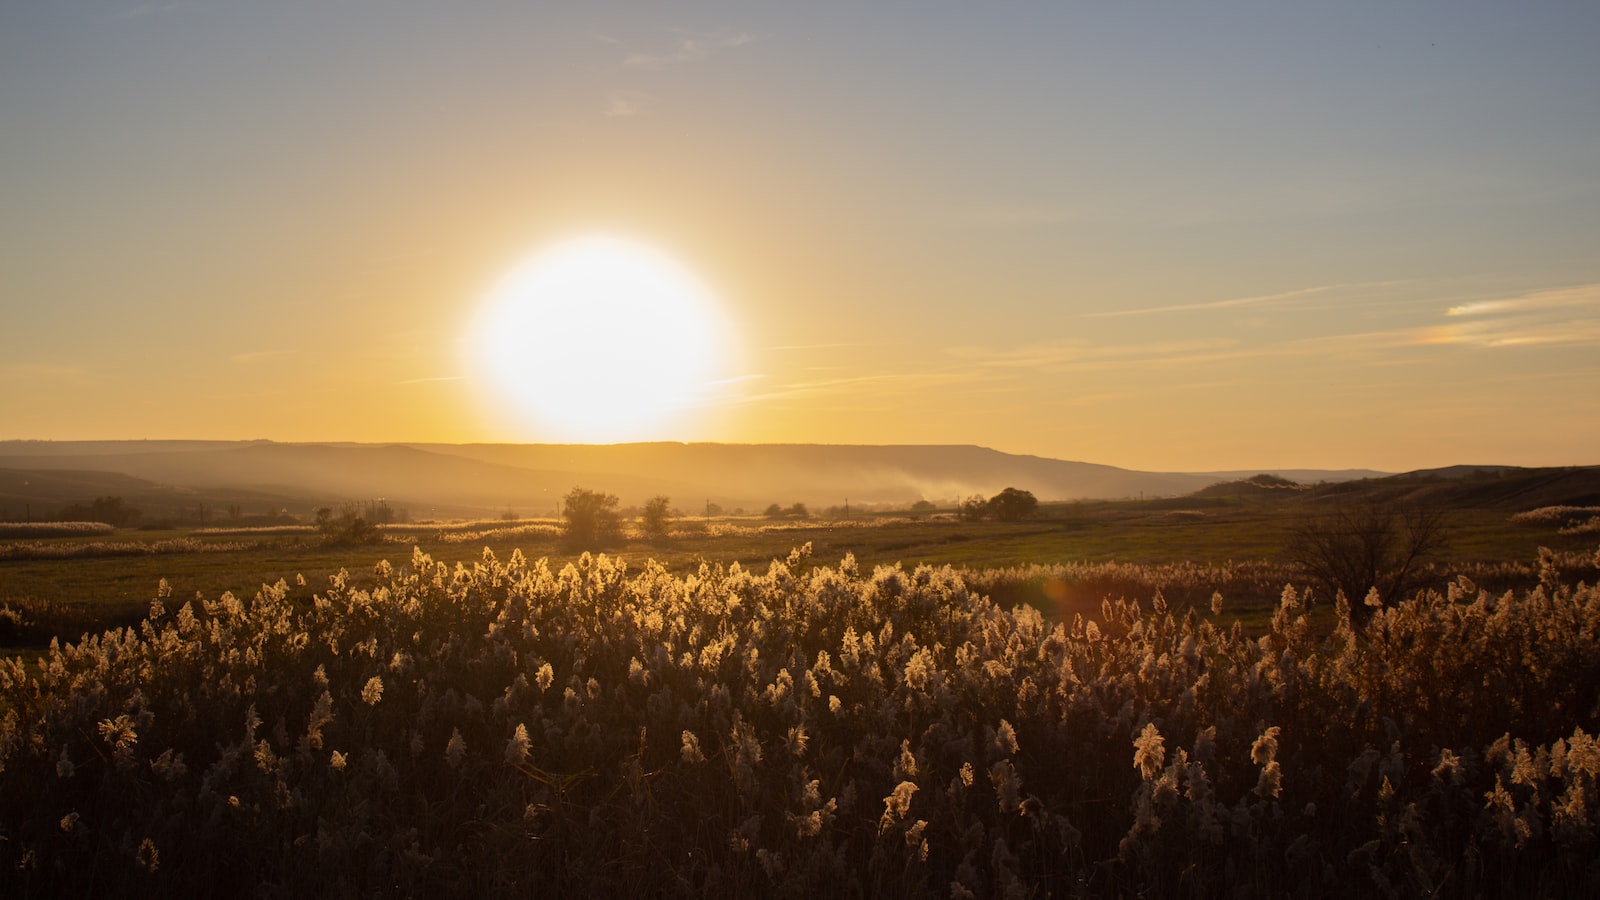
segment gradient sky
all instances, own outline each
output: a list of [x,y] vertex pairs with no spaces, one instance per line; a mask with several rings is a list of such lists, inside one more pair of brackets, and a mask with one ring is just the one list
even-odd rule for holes
[[525,424],[488,411],[462,363],[467,324],[494,281],[540,247],[579,233],[617,233],[655,246],[695,272],[721,300],[740,340],[724,402],[650,436],[676,440],[982,444],[1002,450],[1156,470],[1600,464],[1600,4],[1586,2],[635,3],[17,0],[0,5],[0,439],[181,438],[461,441],[539,439]]

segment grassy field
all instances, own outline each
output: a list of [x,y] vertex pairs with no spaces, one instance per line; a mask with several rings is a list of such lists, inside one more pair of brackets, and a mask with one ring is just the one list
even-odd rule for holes
[[[0,893],[8,897],[326,896],[1039,897],[1591,897],[1600,895],[1600,656],[1600,607],[1592,551],[1542,555],[1530,589],[1495,594],[1463,579],[1374,613],[1331,612],[1288,590],[1253,630],[1185,607],[1212,582],[1271,593],[1275,564],[1069,562],[998,568],[867,568],[874,556],[1009,546],[984,560],[1011,559],[1086,530],[1065,518],[1011,526],[936,522],[726,532],[621,548],[630,556],[669,556],[682,572],[596,555],[570,565],[478,550],[487,534],[412,535],[457,551],[435,559],[398,543],[364,547],[189,548],[169,556],[56,561],[164,568],[255,566],[260,580],[316,565],[388,557],[355,575],[190,603],[166,596],[140,625],[0,665]],[[701,549],[739,549],[759,561],[772,547],[826,540],[831,553],[859,550],[862,563],[796,554],[748,569],[697,564]],[[1099,526],[1181,537],[1194,523],[1163,528],[1125,508]],[[1033,584],[1057,606],[1017,606],[999,596]],[[1093,605],[1093,618],[1055,614],[1121,592],[1140,599]],[[1235,533],[1265,535],[1272,522],[1244,519]],[[555,539],[548,525],[505,538]]]
[[[1048,613],[1095,612],[1103,594],[1136,597],[1171,581],[1158,573],[1162,566],[1254,564],[1256,581],[1193,586],[1192,596],[1169,598],[1203,605],[1213,589],[1223,591],[1230,613],[1256,629],[1269,617],[1281,587],[1298,576],[1285,557],[1286,538],[1301,513],[1286,504],[1210,498],[1183,498],[1174,500],[1070,503],[1044,506],[1037,517],[1021,522],[964,522],[944,514],[915,519],[888,515],[849,521],[774,522],[756,518],[680,519],[665,540],[633,535],[602,549],[636,567],[653,558],[675,574],[692,572],[703,562],[764,570],[768,563],[809,542],[817,563],[832,563],[851,553],[861,566],[947,564],[970,570],[1115,563],[1157,569],[1145,578],[1092,579],[1066,603],[1050,601],[1039,584],[994,584],[997,600],[1032,603]],[[176,598],[215,598],[226,592],[249,597],[264,586],[302,576],[314,589],[344,569],[358,587],[380,560],[404,561],[416,546],[442,562],[473,564],[486,549],[504,560],[518,549],[530,560],[546,558],[555,569],[580,555],[562,543],[555,520],[416,526],[392,529],[378,543],[342,544],[313,533],[145,531],[0,541],[0,603],[22,613],[32,625],[0,633],[0,653],[35,652],[55,636],[64,639],[142,620],[163,578]],[[1459,509],[1449,512],[1446,545],[1436,563],[1442,577],[1469,568],[1477,574],[1503,564],[1526,568],[1542,546],[1571,553],[1594,549],[1592,538],[1560,535],[1554,526],[1512,522],[1502,510]]]
[[1054,505],[1019,523],[883,516],[852,521],[680,520],[665,538],[626,534],[598,556],[572,551],[553,520],[398,526],[346,543],[309,530],[126,531],[0,540],[0,880],[6,896],[697,896],[1594,896],[1599,884],[1600,711],[1595,536],[1570,524],[1593,506],[1517,518],[1505,505],[1443,509],[1445,536],[1415,594],[1378,613],[1309,592],[1287,549],[1308,510],[1283,496]]

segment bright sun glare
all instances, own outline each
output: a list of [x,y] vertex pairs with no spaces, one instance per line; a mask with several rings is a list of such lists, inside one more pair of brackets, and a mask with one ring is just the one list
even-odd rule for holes
[[569,239],[537,254],[510,271],[484,299],[468,342],[473,380],[486,390],[498,415],[511,416],[541,438],[580,442],[661,438],[663,430],[710,403],[732,347],[718,301],[691,272],[660,251],[638,242],[605,235]]

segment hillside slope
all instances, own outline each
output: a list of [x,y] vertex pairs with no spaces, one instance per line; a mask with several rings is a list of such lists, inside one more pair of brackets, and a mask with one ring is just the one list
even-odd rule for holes
[[[627,506],[663,493],[688,512],[713,502],[727,509],[759,510],[769,504],[802,502],[817,508],[844,505],[904,505],[923,499],[947,503],[975,494],[989,496],[1011,485],[1032,492],[1043,501],[1171,496],[1189,493],[1222,479],[1218,474],[1140,472],[1111,466],[1012,454],[976,446],[763,445],[651,443],[609,445],[375,444],[178,441],[70,442],[0,441],[0,467],[14,473],[0,484],[26,482],[26,473],[75,472],[29,494],[25,502],[81,503],[99,494],[135,494],[152,502],[231,503],[248,497],[251,504],[286,507],[299,516],[315,506],[382,498],[419,516],[491,515],[510,508],[525,515],[552,514],[559,498],[576,485],[617,494]],[[1349,473],[1314,473],[1338,478]]]

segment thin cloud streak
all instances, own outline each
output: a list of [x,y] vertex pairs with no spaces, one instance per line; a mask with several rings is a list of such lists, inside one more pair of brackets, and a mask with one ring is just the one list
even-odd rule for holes
[[1503,322],[1474,322],[1437,326],[1427,329],[1425,336],[1417,343],[1428,344],[1466,344],[1492,348],[1538,345],[1549,346],[1600,343],[1600,318],[1583,320],[1537,323],[1519,326]]
[[[943,349],[953,364],[926,371],[870,374],[792,382],[739,398],[737,404],[773,403],[819,411],[868,410],[887,399],[928,391],[992,396],[1036,387],[1038,377],[1087,378],[1046,404],[1083,407],[1146,396],[1153,390],[1224,390],[1251,382],[1232,366],[1277,360],[1301,362],[1322,359],[1372,372],[1427,364],[1449,345],[1498,353],[1533,345],[1579,345],[1600,343],[1600,318],[1557,322],[1508,318],[1448,322],[1435,322],[1336,334],[1321,334],[1249,343],[1232,336],[1095,345],[1084,338],[1003,348],[956,346]],[[1580,305],[1572,292],[1537,292],[1528,306],[1542,304],[1551,308]],[[1306,296],[1334,289],[1330,286],[1278,296]]]
[[1205,338],[1179,341],[1159,341],[1141,344],[1113,345],[1093,345],[1081,340],[1028,345],[1008,350],[991,350],[987,348],[961,347],[946,348],[946,352],[977,367],[987,369],[1032,369],[1053,370],[1057,367],[1100,362],[1115,362],[1142,363],[1154,359],[1193,354],[1200,351],[1219,351],[1236,346],[1238,341],[1228,338]]
[[1339,291],[1362,290],[1392,287],[1407,283],[1406,279],[1386,281],[1342,283],[1315,286],[1270,294],[1182,304],[1177,304],[1126,310],[1115,310],[1081,314],[1085,318],[1115,318],[1177,312],[1199,311],[1274,304]]
[[1349,285],[1325,285],[1266,295],[1186,304],[1179,304],[1128,310],[1119,310],[1085,313],[1084,318],[1106,318],[1136,316],[1174,312],[1207,310],[1256,305],[1270,303],[1323,293]]
[[1587,284],[1567,288],[1538,291],[1511,298],[1471,302],[1450,307],[1446,314],[1453,317],[1488,315],[1502,313],[1531,312],[1579,307],[1600,306],[1600,284]]

